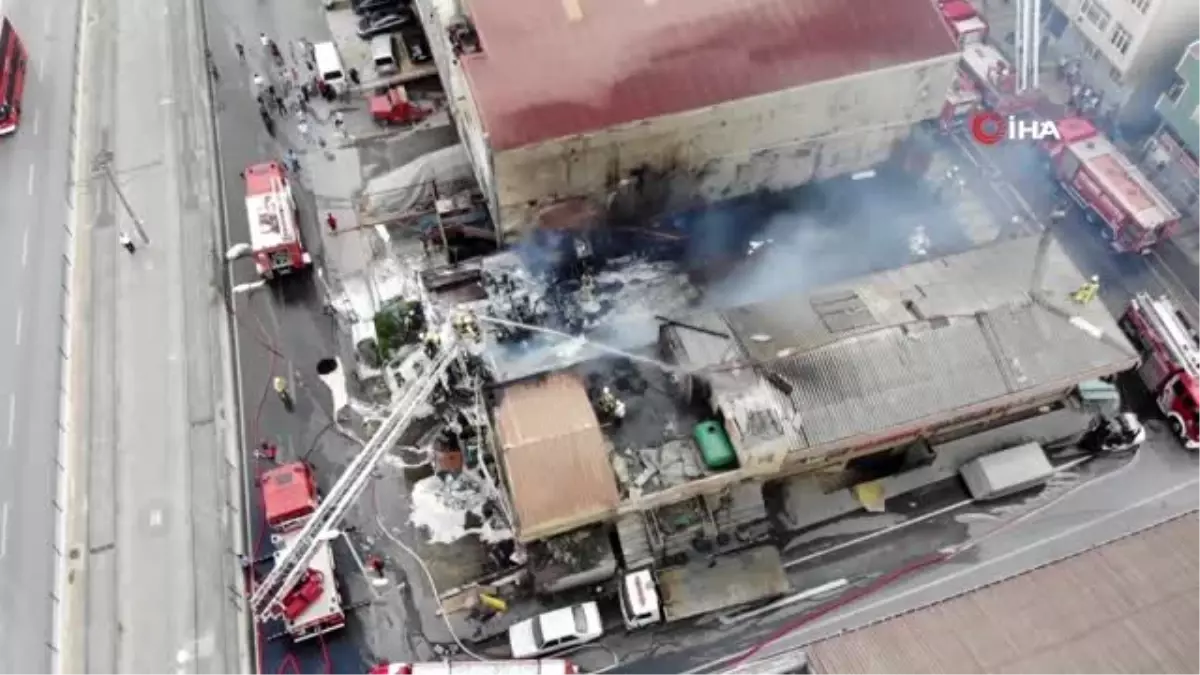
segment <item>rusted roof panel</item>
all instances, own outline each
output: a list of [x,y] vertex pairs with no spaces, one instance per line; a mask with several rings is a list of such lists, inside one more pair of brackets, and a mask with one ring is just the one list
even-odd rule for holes
[[619,497],[609,458],[609,448],[582,382],[573,374],[559,373],[537,380],[518,383],[505,389],[495,415],[503,461],[511,488],[513,502],[519,523],[519,538],[527,541],[570,529],[574,524],[586,522],[616,507]]
[[843,77],[956,53],[957,48],[931,0],[469,0],[469,10],[484,50],[461,58],[491,147],[502,150]]
[[1192,513],[1089,551],[945,601],[810,645],[807,651],[814,673],[943,673],[1033,672],[1200,673],[1196,637],[1200,632],[1200,553],[1197,515]]

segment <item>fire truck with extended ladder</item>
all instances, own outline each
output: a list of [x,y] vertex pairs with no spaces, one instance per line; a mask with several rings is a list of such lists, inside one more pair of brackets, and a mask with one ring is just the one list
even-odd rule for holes
[[1104,233],[1116,251],[1148,254],[1153,245],[1170,236],[1180,221],[1180,214],[1166,198],[1126,156],[1088,120],[1078,117],[1063,119],[1057,123],[1060,139],[1043,142],[1043,149],[1047,152],[1054,176],[1067,193],[1085,212],[1089,221],[1100,220],[1105,227]]
[[1017,71],[998,49],[985,42],[975,42],[963,46],[960,63],[963,70],[975,83],[979,87],[984,105],[989,109],[1003,116],[1024,114],[1034,110],[1039,101],[1037,91],[1017,92],[1018,79]]
[[[321,540],[308,561],[298,582],[281,597],[276,608],[288,634],[298,642],[341,628],[346,623],[336,582],[334,561],[330,541]],[[317,488],[311,467],[302,461],[279,466],[263,473],[260,480],[266,523],[271,528],[276,560],[283,557],[294,547],[306,522],[319,507]]]
[[1145,293],[1138,293],[1120,320],[1121,328],[1140,349],[1142,360],[1137,373],[1154,396],[1159,408],[1166,417],[1172,429],[1190,450],[1200,448],[1198,433],[1197,404],[1200,399],[1200,345],[1194,332],[1175,306],[1166,297],[1154,298]]
[[249,232],[251,255],[259,274],[267,279],[305,269],[311,264],[311,257],[303,245],[296,205],[284,166],[276,161],[249,166],[244,172],[247,216],[249,220]]
[[[465,370],[465,350],[459,341],[451,338],[430,360],[422,375],[409,382],[394,401],[391,411],[372,437],[354,458],[325,497],[304,517],[297,518],[286,515],[291,510],[276,508],[277,518],[293,525],[279,541],[273,568],[253,590],[249,602],[251,612],[260,621],[282,618],[288,622],[290,600],[296,599],[297,606],[308,597],[314,580],[311,574],[314,570],[322,573],[323,587],[333,593],[332,558],[328,563],[329,574],[325,574],[325,563],[319,561],[330,553],[329,542],[340,533],[337,528],[350,508],[365,489],[377,465],[423,411],[427,401],[439,384],[447,388],[446,374],[456,364]],[[301,619],[316,615],[304,612]]]

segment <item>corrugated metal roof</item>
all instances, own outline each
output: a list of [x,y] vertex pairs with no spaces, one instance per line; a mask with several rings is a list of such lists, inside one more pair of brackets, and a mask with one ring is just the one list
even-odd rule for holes
[[932,1],[917,0],[469,0],[469,11],[483,46],[483,52],[461,57],[490,146],[502,150],[721,103],[893,66],[924,61],[958,52]]
[[[900,426],[989,402],[1011,394],[1096,376],[1097,371],[1113,372],[1132,366],[1137,356],[1100,302],[1085,306],[1062,302],[1084,279],[1055,242],[1049,247],[1042,301],[1034,301],[1028,291],[1039,239],[1031,236],[876,274],[809,293],[731,310],[723,314],[731,341],[707,334],[687,335],[687,328],[671,329],[683,345],[689,366],[709,370],[717,398],[755,387],[746,383],[749,363],[759,364],[758,371],[786,385],[792,420],[780,420],[783,427],[794,430],[795,450],[867,435],[878,435]],[[820,312],[836,296],[838,307],[846,308],[850,295],[867,308],[871,321],[855,318],[850,330],[832,330]],[[689,316],[684,321],[714,329],[711,318]],[[1100,339],[1071,323],[1081,320],[1101,333]]]
[[557,373],[538,380],[517,383],[504,390],[495,414],[503,461],[510,486],[519,526],[519,536],[523,541],[556,534],[565,525],[591,518],[615,508],[619,500],[616,482],[609,461],[609,448],[582,382],[573,374]]
[[1195,512],[1133,535],[969,593],[810,645],[806,650],[814,673],[908,673],[1163,672],[1194,673],[1200,671],[1196,637],[1200,632],[1200,554],[1199,522]]

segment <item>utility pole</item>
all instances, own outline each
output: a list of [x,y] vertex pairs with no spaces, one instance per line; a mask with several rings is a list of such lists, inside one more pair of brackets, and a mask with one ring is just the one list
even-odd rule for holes
[[146,245],[150,245],[150,240],[145,230],[143,221],[136,214],[120,187],[112,169],[113,155],[112,151],[102,151],[93,159],[92,168],[94,174],[101,173],[105,176],[116,194],[134,225],[134,229],[139,237]]

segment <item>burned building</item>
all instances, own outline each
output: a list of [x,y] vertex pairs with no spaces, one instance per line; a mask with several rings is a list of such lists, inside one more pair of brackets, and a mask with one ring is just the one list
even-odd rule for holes
[[[723,311],[685,311],[664,319],[660,331],[661,367],[629,361],[589,373],[586,363],[502,386],[495,409],[500,463],[515,505],[517,539],[528,542],[599,523],[615,522],[626,555],[653,558],[691,547],[698,539],[723,537],[730,546],[754,543],[753,524],[764,516],[761,490],[740,490],[774,477],[837,469],[856,459],[923,440],[933,446],[1063,406],[1081,382],[1124,372],[1138,359],[1103,306],[1072,303],[1069,298],[1083,277],[1055,242],[1047,248],[1043,275],[1035,275],[1039,239],[1022,238],[853,280],[805,294]],[[607,395],[623,401],[621,415],[613,415],[603,399]]]
[[933,4],[924,0],[691,0],[687,2],[543,0],[417,0],[460,132],[499,230],[508,238],[531,226],[577,227],[603,220],[641,219],[767,190],[778,190],[870,168],[886,160],[916,122],[937,117],[954,77],[959,52]]

